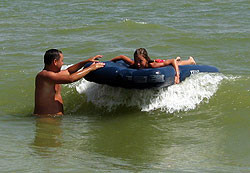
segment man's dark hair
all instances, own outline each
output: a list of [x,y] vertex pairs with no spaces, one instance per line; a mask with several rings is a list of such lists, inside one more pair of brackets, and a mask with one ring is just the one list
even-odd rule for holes
[[53,61],[54,59],[59,60],[60,56],[61,53],[62,55],[62,51],[55,49],[50,49],[49,51],[48,49],[44,55],[44,62],[46,65],[50,65]]

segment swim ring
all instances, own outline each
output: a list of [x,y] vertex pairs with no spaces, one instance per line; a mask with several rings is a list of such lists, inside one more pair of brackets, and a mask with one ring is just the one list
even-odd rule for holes
[[[131,88],[141,89],[152,88],[156,88],[167,87],[174,84],[175,70],[171,64],[167,66],[158,68],[152,68],[138,69],[130,68],[129,65],[121,61],[114,62],[110,61],[104,61],[105,67],[96,70],[91,72],[84,77],[87,81],[94,82],[100,84],[105,84],[116,87]],[[180,82],[184,80],[192,74],[201,73],[216,73],[220,71],[216,67],[207,65],[183,65],[179,66],[180,74]],[[92,63],[89,63],[84,66],[87,67]]]

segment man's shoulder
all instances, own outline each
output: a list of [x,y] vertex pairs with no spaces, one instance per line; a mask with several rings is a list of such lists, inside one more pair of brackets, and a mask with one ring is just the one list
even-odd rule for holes
[[[47,70],[43,70],[41,71],[36,75],[47,75],[54,74],[58,74],[58,72],[51,71]],[[61,71],[60,70],[60,72],[61,72]]]
[[52,75],[53,77],[53,73],[55,73],[55,72],[44,70],[40,71],[36,76],[36,82],[40,84],[44,84],[46,83],[48,84],[53,83],[51,79],[53,78]]
[[48,77],[53,74],[55,74],[55,72],[44,70],[43,70],[39,72],[36,77],[39,78],[44,78]]
[[55,72],[47,70],[43,70],[41,71],[37,74],[36,78],[41,79],[54,79],[60,76],[70,75],[68,74],[70,73],[66,70],[63,70],[59,72]]

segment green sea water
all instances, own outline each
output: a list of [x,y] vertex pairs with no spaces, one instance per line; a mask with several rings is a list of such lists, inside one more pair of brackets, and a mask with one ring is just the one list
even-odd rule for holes
[[[250,172],[250,34],[250,2],[246,0],[203,0],[177,1],[163,0],[133,1],[67,0],[1,0],[0,5],[0,160],[0,172],[189,172]],[[99,54],[104,55],[103,60],[108,60],[118,55],[123,54],[132,57],[134,49],[145,46],[151,58],[174,58],[179,55],[184,59],[190,56],[194,56],[198,64],[212,65],[219,68],[220,74],[203,74],[193,75],[180,84],[161,89],[141,90],[129,90],[91,83],[83,79],[73,84],[63,85],[62,94],[64,101],[65,115],[61,118],[36,118],[32,116],[34,101],[34,78],[43,67],[43,56],[46,50],[54,47],[63,51],[65,64],[69,65]]]

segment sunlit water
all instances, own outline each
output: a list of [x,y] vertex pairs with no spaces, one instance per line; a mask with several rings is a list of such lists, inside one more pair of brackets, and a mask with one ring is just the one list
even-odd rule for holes
[[[102,1],[98,0],[90,1],[81,0],[61,1],[48,1],[2,0],[0,4],[0,149],[0,164],[1,172],[185,172],[250,172],[250,142],[249,138],[250,130],[250,48],[250,15],[249,10],[250,2],[246,0],[213,1],[203,0],[183,1],[179,2],[171,1]],[[36,118],[32,116],[34,101],[34,77],[43,67],[43,55],[46,50],[52,48],[57,48],[63,51],[65,64],[70,65],[95,55],[100,54],[104,55],[103,60],[108,60],[113,57],[122,54],[132,57],[134,50],[140,47],[144,47],[148,50],[150,58],[174,58],[179,55],[184,59],[191,55],[195,57],[197,64],[212,65],[221,69],[219,74],[203,74],[193,75],[181,83],[167,88],[144,90],[131,90],[90,83],[83,79],[73,84],[64,85],[62,92],[64,101],[65,115],[61,118]]]

